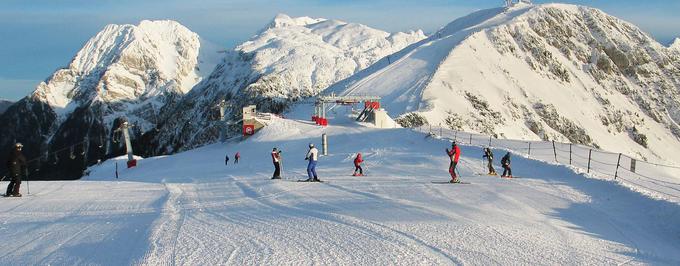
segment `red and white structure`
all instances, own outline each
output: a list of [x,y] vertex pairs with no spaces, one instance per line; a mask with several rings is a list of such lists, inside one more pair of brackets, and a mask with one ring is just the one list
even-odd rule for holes
[[326,104],[332,104],[351,105],[363,102],[365,103],[364,111],[359,115],[358,121],[362,121],[360,118],[366,119],[365,118],[370,110],[379,109],[380,107],[380,97],[376,96],[337,96],[335,94],[327,95],[318,96],[315,105],[314,113],[312,115],[312,121],[316,122],[317,125],[323,126],[327,126],[328,122],[326,114]]

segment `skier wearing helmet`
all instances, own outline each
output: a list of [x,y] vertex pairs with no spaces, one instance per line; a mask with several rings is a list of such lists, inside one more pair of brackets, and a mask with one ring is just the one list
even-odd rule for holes
[[321,182],[320,181],[317,175],[316,170],[315,170],[318,158],[318,149],[315,148],[313,143],[309,143],[309,150],[307,154],[306,155],[305,160],[308,160],[308,168],[307,166],[308,179],[303,181]]
[[456,172],[456,167],[458,163],[460,155],[460,149],[457,145],[455,141],[453,142],[452,143],[452,148],[450,151],[447,147],[446,152],[449,157],[451,162],[450,163],[449,172],[452,178],[450,181],[452,183],[456,183],[460,182],[457,177]]
[[20,143],[16,143],[13,148],[8,157],[7,166],[10,172],[10,180],[5,196],[8,197],[10,196],[15,197],[21,197],[20,191],[21,179],[21,173],[25,171],[26,165],[26,160],[24,156],[21,151],[24,146]]

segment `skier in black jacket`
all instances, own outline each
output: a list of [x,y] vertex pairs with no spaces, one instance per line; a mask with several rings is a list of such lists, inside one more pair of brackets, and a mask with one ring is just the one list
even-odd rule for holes
[[484,153],[483,158],[487,158],[488,164],[488,175],[497,175],[497,174],[493,166],[493,153],[491,149],[487,147],[485,148],[484,149]]
[[21,197],[23,195],[19,194],[21,182],[21,176],[22,172],[26,169],[26,160],[24,156],[21,151],[24,146],[20,143],[16,143],[13,150],[10,153],[8,157],[7,166],[10,172],[10,180],[5,196]]
[[501,177],[508,178],[512,178],[511,163],[511,157],[510,152],[507,152],[506,154],[501,160],[502,167],[504,168],[504,171]]

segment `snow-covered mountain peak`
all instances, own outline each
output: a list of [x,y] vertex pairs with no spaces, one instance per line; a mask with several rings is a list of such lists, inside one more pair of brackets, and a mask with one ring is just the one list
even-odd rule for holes
[[[137,57],[150,55],[140,55],[140,53],[149,53],[157,59],[155,67],[164,75],[168,77],[176,75],[177,69],[176,65],[180,63],[174,60],[189,58],[194,58],[198,55],[196,51],[200,44],[197,35],[177,22],[168,20],[153,21],[145,20],[140,22],[138,26],[127,24],[123,25],[109,24],[94,37],[90,39],[78,53],[69,67],[82,74],[87,74],[125,59],[124,57],[129,56]],[[125,64],[134,62],[121,62]]]
[[[426,38],[422,31],[415,31],[404,33],[390,33],[359,24],[327,19],[318,19],[306,17],[294,18],[280,14],[263,30],[231,51],[226,52],[223,60],[209,77],[194,88],[185,98],[181,104],[187,106],[175,108],[161,115],[171,120],[168,124],[182,128],[182,134],[177,134],[173,131],[164,132],[158,137],[159,147],[169,147],[168,143],[178,143],[186,147],[203,144],[216,139],[218,125],[214,120],[209,120],[215,110],[214,106],[224,99],[230,101],[235,108],[231,109],[229,116],[240,116],[238,106],[257,103],[258,111],[280,113],[293,102],[302,98],[318,94],[332,84],[357,72],[407,46]],[[172,144],[174,150],[181,145]]]
[[[65,68],[57,70],[48,79],[37,86],[36,90],[2,115],[3,123],[17,125],[0,131],[0,147],[6,149],[14,139],[20,139],[29,147],[40,147],[40,151],[64,148],[84,140],[98,140],[100,149],[91,149],[80,152],[84,160],[92,162],[104,152],[118,153],[116,146],[104,151],[104,140],[112,138],[113,133],[124,120],[133,125],[131,133],[135,139],[158,125],[160,110],[170,104],[176,103],[196,84],[201,80],[201,73],[214,64],[213,58],[218,57],[216,45],[203,45],[199,36],[177,22],[168,20],[154,21],[145,20],[136,25],[108,25],[86,42]],[[58,174],[62,178],[74,178],[81,174],[79,167],[72,167],[66,162],[54,162],[67,170]],[[28,156],[41,156],[35,148]]]
[[299,26],[306,26],[312,24],[318,23],[327,20],[323,18],[313,18],[304,16],[302,17],[291,17],[287,14],[279,13],[275,17],[261,32],[263,32],[269,29],[282,27]]
[[498,8],[479,11],[455,20],[427,39],[392,55],[392,61],[384,60],[332,87],[331,91],[341,94],[366,94],[383,96],[383,106],[394,116],[413,112],[426,118],[430,123],[446,125],[452,128],[511,138],[536,139],[553,139],[602,147],[608,150],[633,154],[643,158],[668,159],[680,146],[680,96],[677,92],[680,87],[680,65],[677,53],[673,53],[634,25],[590,7],[565,4],[544,4],[540,5],[516,5],[510,8]]
[[[312,95],[341,79],[347,77],[381,58],[425,37],[422,31],[392,34],[363,25],[336,20],[320,19],[314,19],[306,17],[292,18],[286,15],[278,15],[274,23],[277,27],[270,27],[235,49],[241,53],[245,53],[252,57],[252,68],[265,75],[276,75],[278,79],[287,79],[293,82],[293,86],[285,91],[278,90],[265,96],[289,98],[297,98]],[[321,67],[329,64],[336,65],[336,67]]]
[[199,36],[177,22],[168,20],[153,21],[145,20],[136,25],[108,25],[86,43],[76,55],[68,67],[57,71],[45,82],[41,83],[33,94],[33,98],[48,103],[59,115],[64,116],[81,104],[95,99],[105,102],[138,101],[167,94],[185,94],[201,79],[198,72],[200,41]]

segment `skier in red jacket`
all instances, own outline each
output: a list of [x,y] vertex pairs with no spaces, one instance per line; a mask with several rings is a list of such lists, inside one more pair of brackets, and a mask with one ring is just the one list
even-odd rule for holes
[[[361,166],[361,164],[363,161],[361,153],[358,153],[356,158],[354,160],[355,170],[353,176],[363,176],[363,170]],[[359,171],[358,175],[357,172],[357,171]]]
[[456,171],[456,167],[458,163],[460,155],[460,148],[456,145],[455,140],[452,144],[452,148],[450,151],[447,147],[446,152],[449,157],[451,161],[450,163],[449,172],[452,178],[450,182],[452,183],[456,183],[460,182],[457,178]]

